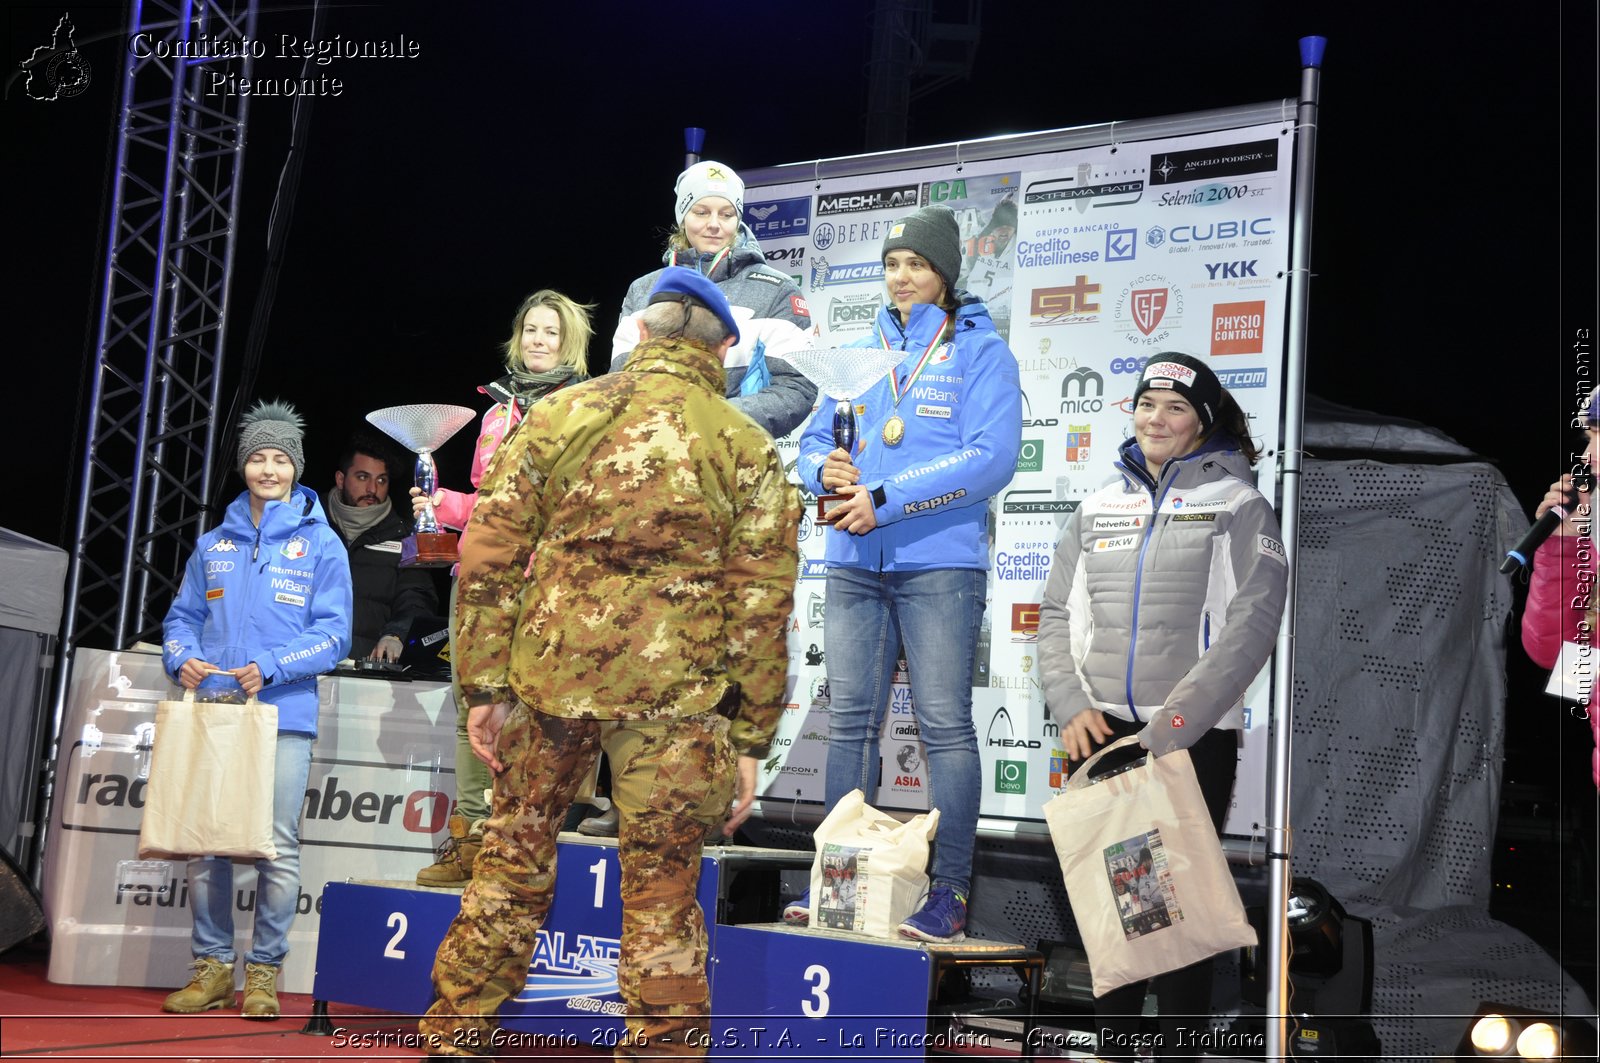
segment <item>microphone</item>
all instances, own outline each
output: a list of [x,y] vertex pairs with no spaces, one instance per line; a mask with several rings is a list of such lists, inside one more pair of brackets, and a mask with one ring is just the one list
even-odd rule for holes
[[1592,490],[1593,479],[1585,477],[1574,481],[1574,490],[1569,490],[1562,505],[1553,506],[1539,518],[1516,546],[1508,551],[1499,568],[1500,574],[1510,574],[1519,568],[1528,565],[1537,548],[1567,519],[1572,515],[1571,510],[1578,504],[1577,489]]

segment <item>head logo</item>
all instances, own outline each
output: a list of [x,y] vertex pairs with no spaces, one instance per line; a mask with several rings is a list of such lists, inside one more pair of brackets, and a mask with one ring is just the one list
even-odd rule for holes
[[1042,748],[1042,743],[1037,740],[1016,738],[1014,729],[1008,709],[1002,705],[992,716],[986,735],[986,746],[993,747],[1029,749]]
[[1215,304],[1210,354],[1219,355],[1261,353],[1263,349],[1265,300]]

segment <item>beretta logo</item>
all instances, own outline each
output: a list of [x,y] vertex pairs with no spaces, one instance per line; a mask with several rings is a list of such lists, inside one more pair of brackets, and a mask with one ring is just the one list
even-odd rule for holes
[[877,210],[915,208],[918,204],[918,187],[914,185],[822,194],[817,195],[817,216],[828,216]]

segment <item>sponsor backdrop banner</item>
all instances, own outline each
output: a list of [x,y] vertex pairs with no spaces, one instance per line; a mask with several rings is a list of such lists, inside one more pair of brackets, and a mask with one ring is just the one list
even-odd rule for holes
[[[1292,143],[1287,126],[1276,124],[985,161],[749,188],[745,212],[771,263],[802,285],[824,344],[843,344],[868,334],[884,301],[880,248],[890,223],[922,205],[948,205],[960,221],[964,256],[959,285],[983,297],[1019,362],[1024,398],[1023,444],[1014,479],[991,506],[992,550],[988,603],[974,673],[974,715],[984,767],[984,816],[1042,820],[1042,806],[1062,785],[1064,752],[1043,703],[1037,657],[1038,608],[1055,545],[1076,502],[1112,479],[1115,450],[1132,432],[1132,393],[1145,361],[1153,353],[1180,350],[1207,360],[1250,417],[1254,436],[1269,454],[1276,453],[1282,413],[1281,385],[1288,284]],[[809,494],[791,635],[790,701],[762,781],[768,797],[822,801],[827,736],[824,535]],[[925,764],[903,671],[896,678],[881,741],[882,774],[874,805],[908,810],[926,808]],[[1264,820],[1270,685],[1265,671],[1246,698],[1247,737],[1227,833],[1247,836]],[[779,443],[791,470],[797,456],[799,431]],[[1258,466],[1268,498],[1273,496],[1271,457]]]

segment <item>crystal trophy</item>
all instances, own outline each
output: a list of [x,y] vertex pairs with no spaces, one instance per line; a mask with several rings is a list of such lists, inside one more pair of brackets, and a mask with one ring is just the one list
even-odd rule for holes
[[422,493],[425,503],[413,534],[402,540],[400,567],[445,567],[459,562],[458,535],[439,524],[431,499],[437,488],[437,471],[431,454],[477,416],[471,408],[445,404],[416,404],[384,408],[367,414],[368,421],[417,455],[415,467],[415,485]]
[[[833,419],[833,438],[838,447],[854,458],[859,435],[854,400],[864,394],[906,357],[905,351],[875,347],[811,348],[778,354],[769,349],[766,356],[787,361],[816,385],[819,391],[836,402]],[[831,511],[850,497],[843,494],[825,494],[817,497],[817,520],[829,521]]]

